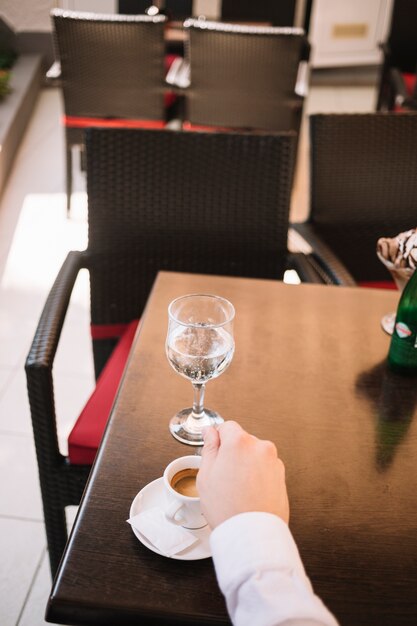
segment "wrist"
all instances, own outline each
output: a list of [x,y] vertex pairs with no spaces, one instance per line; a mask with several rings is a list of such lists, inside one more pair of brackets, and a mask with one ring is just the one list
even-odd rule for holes
[[234,581],[236,568],[242,571],[273,566],[279,561],[280,567],[297,570],[301,577],[305,576],[304,569],[296,546],[286,522],[273,513],[257,512],[246,512],[230,517],[212,531],[210,538],[213,559],[221,587],[223,591]]

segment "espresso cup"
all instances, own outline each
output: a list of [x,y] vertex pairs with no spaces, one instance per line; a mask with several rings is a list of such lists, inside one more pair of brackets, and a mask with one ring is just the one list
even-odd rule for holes
[[164,484],[167,501],[167,507],[165,511],[166,519],[173,523],[192,530],[202,528],[208,524],[201,511],[200,499],[198,495],[196,484],[196,478],[201,461],[201,456],[190,455],[178,458],[171,462],[166,468],[163,475]]

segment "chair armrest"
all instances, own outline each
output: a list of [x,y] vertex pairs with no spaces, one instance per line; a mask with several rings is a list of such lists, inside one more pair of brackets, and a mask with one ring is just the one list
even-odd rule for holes
[[189,87],[190,83],[190,65],[188,61],[180,57],[174,60],[166,76],[165,81],[168,85],[176,87],[180,89],[185,89]]
[[303,252],[308,258],[310,263],[319,274],[323,283],[348,286],[355,286],[357,283],[347,269],[332,251],[321,239],[314,231],[313,227],[307,223],[292,223],[289,232],[289,246],[292,252]]
[[36,447],[38,456],[48,454],[45,450],[54,450],[55,455],[54,461],[63,455],[60,455],[57,435],[52,370],[53,362],[67,311],[71,294],[79,271],[84,266],[85,252],[70,252],[64,262],[52,287],[41,315],[25,364],[28,392]]
[[288,255],[288,269],[295,270],[302,283],[306,283],[327,284],[327,281],[323,272],[316,262],[314,258],[311,254],[305,254],[302,252],[293,252]]
[[61,80],[61,66],[60,61],[55,61],[49,69],[46,74],[46,80],[48,84],[55,86],[60,86]]
[[46,368],[51,369],[71,295],[78,273],[81,268],[85,266],[85,253],[74,251],[68,254],[57,276],[49,294],[40,318],[30,350],[26,362],[26,369],[41,368]]

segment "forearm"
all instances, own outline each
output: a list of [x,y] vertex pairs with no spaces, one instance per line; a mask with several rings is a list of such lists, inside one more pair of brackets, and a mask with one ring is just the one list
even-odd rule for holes
[[310,582],[305,573],[296,545],[286,524],[275,515],[264,513],[246,513],[229,519],[214,530],[211,537],[212,553],[219,585],[225,597],[229,613],[235,626],[330,626],[337,626],[337,622],[318,597],[314,593]]

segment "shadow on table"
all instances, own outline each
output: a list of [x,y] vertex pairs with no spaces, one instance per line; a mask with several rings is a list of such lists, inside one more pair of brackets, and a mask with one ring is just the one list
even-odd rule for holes
[[362,373],[358,376],[355,385],[359,394],[369,400],[376,418],[376,430],[375,434],[376,450],[376,465],[378,470],[382,472],[389,468],[394,458],[397,448],[406,435],[414,415],[417,403],[417,379],[413,377],[407,377],[396,374],[390,371],[385,360],[369,370]]

